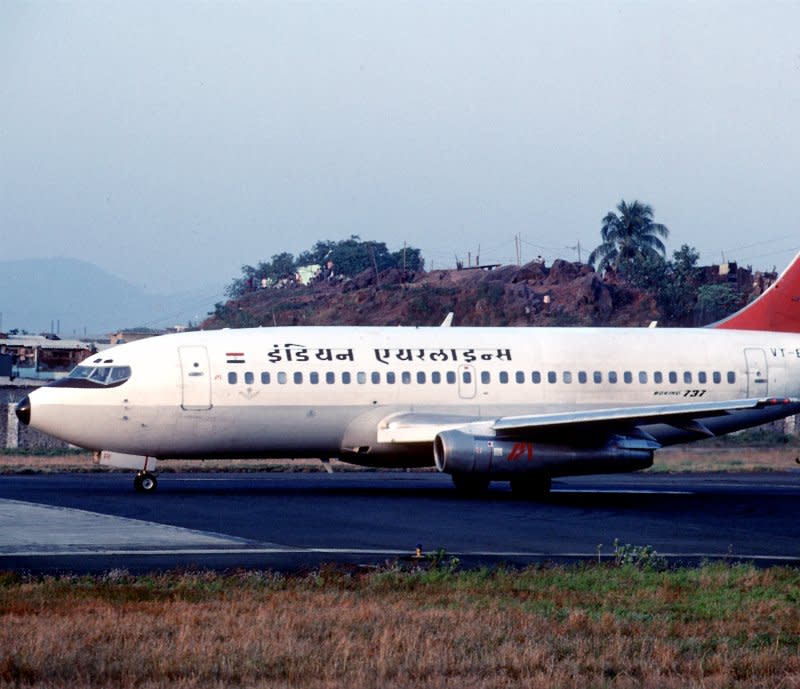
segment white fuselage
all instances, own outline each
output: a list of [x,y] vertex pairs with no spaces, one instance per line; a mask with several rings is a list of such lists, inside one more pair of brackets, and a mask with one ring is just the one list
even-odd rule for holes
[[[444,418],[454,424],[509,416],[630,406],[771,397],[800,397],[800,336],[788,333],[702,329],[293,327],[195,332],[161,336],[111,348],[87,359],[85,365],[130,366],[131,376],[124,384],[107,388],[45,387],[31,393],[31,425],[82,447],[166,458],[224,456],[337,457],[366,464],[415,466],[433,464],[432,442]],[[392,425],[392,416],[410,412],[436,416],[429,430],[418,426],[408,434]]]

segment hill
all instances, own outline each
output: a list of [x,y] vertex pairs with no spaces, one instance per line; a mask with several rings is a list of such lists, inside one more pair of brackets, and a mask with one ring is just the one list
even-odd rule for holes
[[160,325],[165,315],[176,311],[176,297],[152,295],[88,262],[64,258],[0,261],[0,312],[2,316],[1,331],[16,328],[36,332],[50,331],[52,323],[60,322],[60,332],[65,335],[102,334],[122,328],[156,323]]
[[[440,325],[449,311],[454,313],[454,324],[464,326],[643,326],[663,318],[662,310],[654,292],[634,287],[610,273],[601,276],[589,265],[557,260],[549,267],[535,261],[523,266],[499,266],[492,269],[469,269],[408,272],[392,269],[378,273],[368,269],[354,278],[320,282],[307,286],[290,281],[263,289],[253,289],[226,303],[217,303],[215,313],[201,327],[208,328],[286,325]],[[723,287],[726,294],[733,295],[723,306],[727,312],[711,312],[699,303],[680,325],[701,325],[714,320],[746,303],[756,290],[763,289],[776,276],[755,274],[732,264],[721,271],[719,266],[700,267],[696,272],[697,287]]]
[[271,325],[318,325],[341,324],[366,325],[439,325],[449,311],[455,313],[454,324],[464,326],[527,325],[645,325],[659,316],[653,298],[642,291],[600,277],[590,266],[557,260],[550,268],[536,261],[523,266],[503,266],[488,270],[475,269],[422,271],[414,273],[391,269],[377,275],[368,269],[353,279],[305,286],[291,283],[282,287],[253,290],[234,300],[218,304],[214,315],[202,325],[207,328]]

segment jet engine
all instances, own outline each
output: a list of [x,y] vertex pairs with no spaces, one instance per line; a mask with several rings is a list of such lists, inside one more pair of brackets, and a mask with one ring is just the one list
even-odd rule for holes
[[660,445],[646,439],[613,435],[598,446],[576,446],[534,442],[529,440],[474,436],[459,430],[448,430],[437,434],[434,443],[434,456],[437,470],[455,475],[474,474],[497,480],[508,480],[526,474],[545,474],[551,476],[562,476],[601,473],[628,472],[646,468],[653,464],[653,451]]

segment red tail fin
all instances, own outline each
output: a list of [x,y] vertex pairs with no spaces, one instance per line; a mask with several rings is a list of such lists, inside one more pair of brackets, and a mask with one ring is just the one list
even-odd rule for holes
[[755,300],[734,314],[710,326],[714,328],[800,333],[800,252],[792,262],[771,286]]

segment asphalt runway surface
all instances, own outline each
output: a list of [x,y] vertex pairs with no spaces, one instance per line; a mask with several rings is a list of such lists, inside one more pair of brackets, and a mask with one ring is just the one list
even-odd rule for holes
[[690,564],[709,559],[745,560],[763,564],[800,564],[800,471],[781,473],[725,474],[637,474],[556,479],[550,497],[539,501],[514,500],[505,482],[496,484],[485,498],[459,497],[447,476],[433,473],[385,472],[206,474],[161,474],[155,495],[136,494],[129,473],[0,475],[0,570],[91,573],[120,568],[135,572],[177,568],[309,570],[326,563],[371,566],[397,560],[412,560],[418,543],[425,554],[443,548],[467,567],[591,560],[612,555],[614,540],[635,545],[650,545],[674,562]]

